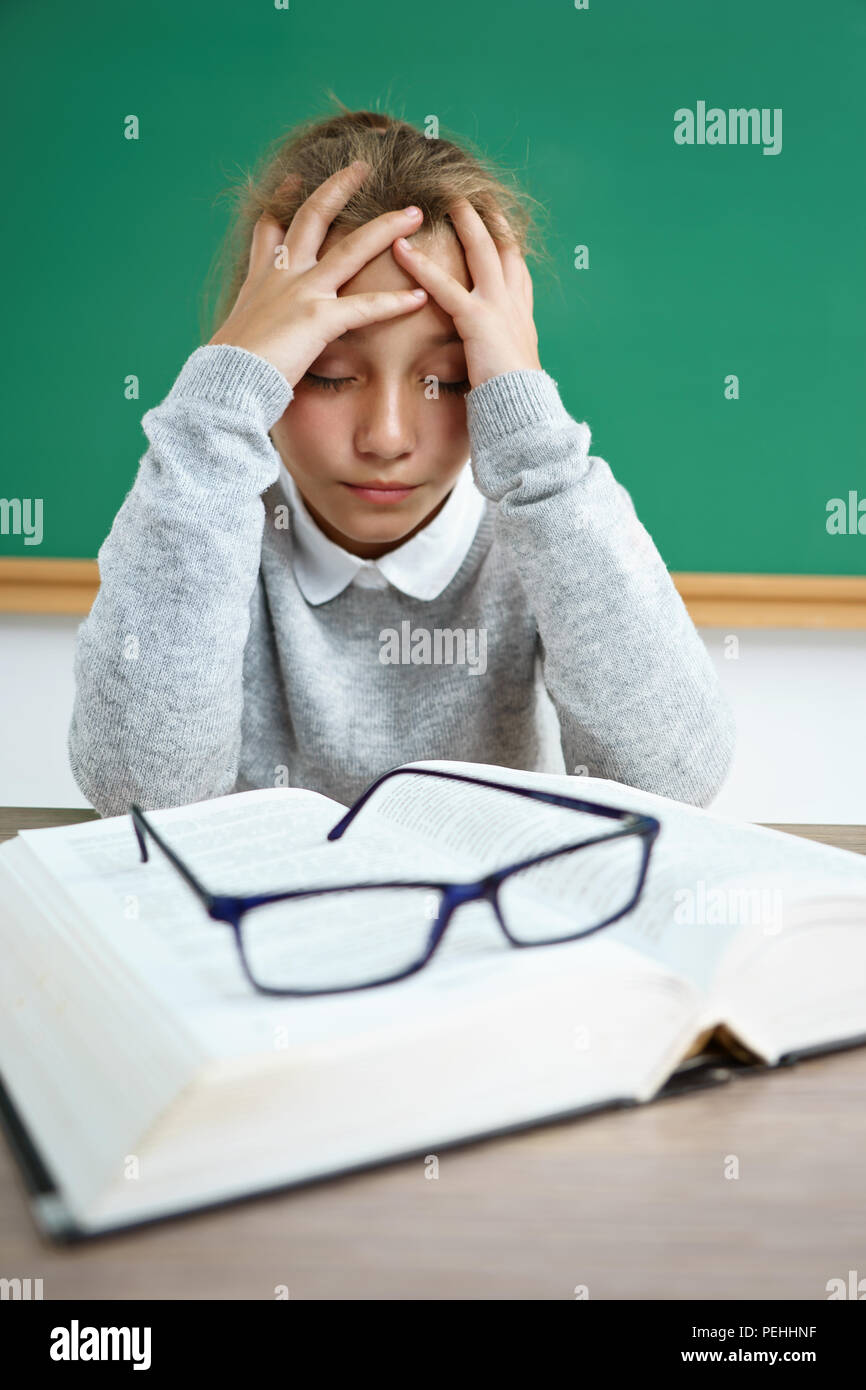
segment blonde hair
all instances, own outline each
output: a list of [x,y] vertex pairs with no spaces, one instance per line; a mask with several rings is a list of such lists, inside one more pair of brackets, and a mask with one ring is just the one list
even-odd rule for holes
[[532,208],[542,208],[536,199],[507,180],[482,156],[448,138],[430,138],[406,121],[381,112],[351,110],[330,93],[342,113],[301,123],[265,150],[256,172],[223,192],[237,203],[227,232],[208,273],[200,305],[201,340],[206,342],[227,318],[247,274],[253,227],[263,211],[272,215],[287,229],[304,200],[327,178],[359,158],[373,166],[362,185],[333,220],[332,227],[354,229],[385,212],[416,204],[424,213],[423,232],[436,234],[451,226],[448,209],[456,197],[466,198],[493,232],[493,213],[504,214],[521,254],[548,264]]

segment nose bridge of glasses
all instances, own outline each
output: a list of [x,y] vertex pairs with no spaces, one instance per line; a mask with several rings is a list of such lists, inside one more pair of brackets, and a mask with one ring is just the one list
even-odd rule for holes
[[497,892],[501,874],[491,874],[475,882],[453,884],[443,890],[440,912],[432,931],[428,945],[433,950],[442,939],[443,935],[455,912],[461,904],[476,901],[488,901],[500,929],[510,939],[508,930],[501,914]]
[[475,882],[453,884],[446,888],[443,895],[444,900],[443,904],[449,914],[462,903],[480,899],[488,899],[492,901],[495,895],[496,887],[496,878],[491,875]]
[[244,905],[237,897],[226,895],[212,895],[207,904],[208,914],[213,920],[229,924],[237,928],[240,922],[244,907],[253,905],[252,900]]
[[461,904],[476,901],[485,901],[489,902],[500,925],[504,927],[499,908],[497,894],[499,875],[491,874],[477,881],[453,884],[444,889],[437,928],[434,935],[438,938],[456,910]]

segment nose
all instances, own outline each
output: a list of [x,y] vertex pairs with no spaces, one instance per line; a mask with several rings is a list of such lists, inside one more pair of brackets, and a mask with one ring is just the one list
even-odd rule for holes
[[355,443],[359,453],[373,455],[379,459],[397,459],[412,451],[416,447],[419,425],[417,414],[418,406],[417,394],[413,396],[403,384],[395,381],[371,384],[359,400],[359,417],[357,422]]

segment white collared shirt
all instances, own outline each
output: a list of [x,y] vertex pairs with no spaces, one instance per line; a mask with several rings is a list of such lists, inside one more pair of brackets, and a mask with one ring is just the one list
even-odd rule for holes
[[360,558],[330,540],[313,519],[291,475],[284,465],[281,470],[280,483],[292,509],[294,542],[293,567],[298,584],[305,598],[315,606],[328,601],[352,583],[364,587],[384,589],[390,583],[408,595],[423,600],[435,599],[453,579],[471,547],[485,506],[485,498],[475,485],[471,464],[467,461],[443,507],[430,523],[398,547],[375,560]]

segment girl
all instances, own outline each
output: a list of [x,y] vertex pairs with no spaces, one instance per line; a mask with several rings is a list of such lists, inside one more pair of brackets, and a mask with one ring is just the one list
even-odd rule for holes
[[587,772],[705,806],[727,775],[734,741],[734,723],[705,649],[629,495],[602,459],[589,453],[590,429],[570,416],[540,361],[526,248],[528,216],[519,199],[469,152],[384,115],[346,112],[303,129],[279,147],[249,191],[237,228],[235,261],[217,331],[190,355],[165,400],[142,417],[149,446],[99,555],[101,589],[78,635],[69,754],[78,786],[103,816],[126,813],[133,800],[151,810],[273,784],[307,787],[349,804],[385,769],[416,759],[447,758],[544,771]]

